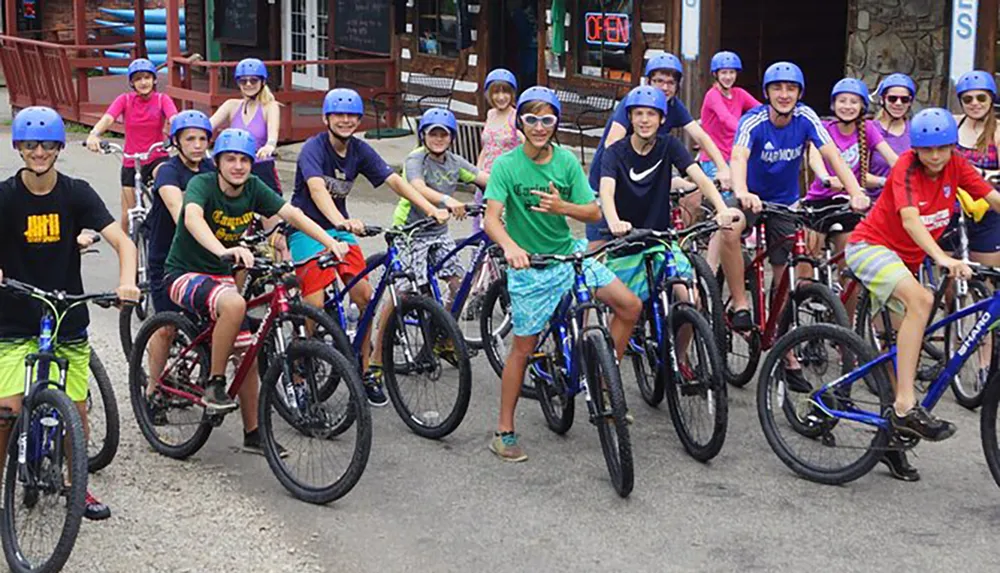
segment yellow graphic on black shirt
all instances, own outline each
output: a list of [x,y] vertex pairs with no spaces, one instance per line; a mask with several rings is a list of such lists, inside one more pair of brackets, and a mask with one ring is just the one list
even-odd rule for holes
[[39,244],[60,242],[60,220],[58,212],[49,214],[35,215],[29,215],[27,219],[27,228],[24,234],[27,243],[32,244]]
[[253,218],[254,212],[248,212],[238,217],[227,216],[222,210],[214,210],[211,217],[212,222],[220,226],[215,230],[215,235],[218,240],[225,244],[229,244],[236,243],[240,238]]

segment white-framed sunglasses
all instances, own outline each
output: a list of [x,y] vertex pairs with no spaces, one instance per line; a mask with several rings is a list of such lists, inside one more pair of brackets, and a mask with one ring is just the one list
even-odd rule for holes
[[528,114],[522,114],[520,117],[521,121],[528,127],[533,127],[540,123],[545,128],[551,128],[555,126],[558,121],[558,116],[551,114],[542,115]]

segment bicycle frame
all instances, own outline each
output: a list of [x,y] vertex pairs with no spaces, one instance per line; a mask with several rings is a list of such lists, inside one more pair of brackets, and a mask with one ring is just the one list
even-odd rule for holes
[[[756,224],[757,238],[756,254],[750,265],[757,276],[758,291],[754,294],[756,308],[760,310],[757,314],[757,327],[761,334],[762,350],[768,350],[776,343],[778,336],[777,330],[779,318],[786,303],[792,305],[792,313],[796,312],[794,297],[790,296],[797,279],[796,268],[799,263],[806,262],[816,267],[816,261],[810,257],[806,247],[806,233],[802,224],[797,224],[795,232],[785,237],[774,246],[768,246],[766,242],[766,218],[761,218]],[[764,289],[766,258],[787,240],[793,240],[792,255],[773,295],[770,306],[767,305],[768,289]]]
[[[254,364],[259,353],[263,347],[264,342],[280,316],[288,312],[290,308],[287,287],[279,281],[274,284],[274,289],[247,302],[247,311],[266,305],[267,309],[260,325],[253,335],[251,343],[245,350],[232,382],[227,391],[231,398],[236,396]],[[192,401],[202,406],[201,398],[189,392],[161,384],[163,376],[173,368],[174,364],[190,355],[195,349],[205,345],[211,346],[214,323],[198,334],[192,342],[183,349],[179,356],[165,366],[157,383],[160,390],[165,393]],[[276,351],[280,354],[284,354],[286,347],[285,339],[280,330],[276,339],[277,345]]]
[[[930,325],[925,332],[925,337],[951,323],[976,313],[984,313],[961,343],[956,352],[948,361],[929,388],[921,404],[928,411],[932,410],[961,368],[975,350],[982,338],[997,326],[1000,319],[1000,293],[995,293],[993,297],[978,302],[954,313]],[[846,410],[835,410],[828,408],[818,396],[824,392],[831,391],[836,393],[838,389],[847,387],[861,379],[873,370],[891,360],[894,370],[897,364],[897,348],[894,344],[887,353],[826,384],[811,394],[809,402],[831,417],[847,419],[882,428],[888,427],[889,421],[881,415],[854,408]],[[940,302],[936,296],[936,303]]]
[[433,297],[443,306],[444,300],[439,286],[435,278],[449,260],[456,256],[465,248],[474,245],[478,245],[469,270],[466,273],[452,301],[451,308],[447,309],[451,315],[457,318],[461,312],[472,289],[472,283],[476,276],[476,271],[482,264],[490,248],[493,244],[484,231],[479,232],[464,239],[453,249],[434,265],[428,265],[428,281]]

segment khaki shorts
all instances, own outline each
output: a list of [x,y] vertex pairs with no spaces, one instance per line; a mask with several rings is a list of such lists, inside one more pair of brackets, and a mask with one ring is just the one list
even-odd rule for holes
[[[23,394],[25,374],[25,357],[38,351],[37,339],[9,340],[0,341],[0,399]],[[66,394],[75,402],[85,401],[88,391],[90,350],[89,341],[83,340],[76,342],[61,344],[56,348],[56,356],[68,360],[69,364],[66,381]],[[54,364],[50,364],[49,379],[57,382],[60,369]]]

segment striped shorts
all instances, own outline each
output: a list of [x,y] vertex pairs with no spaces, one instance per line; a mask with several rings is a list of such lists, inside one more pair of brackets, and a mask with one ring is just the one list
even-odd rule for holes
[[[164,280],[170,298],[173,302],[184,310],[215,322],[218,318],[218,302],[222,295],[229,292],[239,293],[233,276],[219,275],[211,275],[199,273],[185,273],[180,275],[168,274]],[[243,323],[234,345],[235,348],[242,348],[249,345],[252,337],[248,320],[244,317]]]
[[892,298],[892,294],[900,280],[913,274],[895,252],[881,245],[872,245],[864,242],[848,243],[845,253],[846,264],[858,279],[870,293],[873,311],[877,312],[886,304],[890,310],[899,314],[905,314],[905,308],[899,300]]

